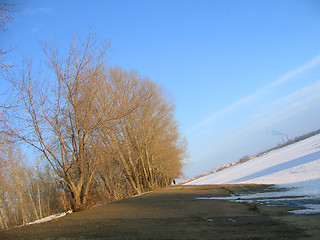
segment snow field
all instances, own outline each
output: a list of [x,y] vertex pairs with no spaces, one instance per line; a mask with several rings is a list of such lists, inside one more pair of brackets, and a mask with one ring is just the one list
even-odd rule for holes
[[[243,201],[269,204],[270,205],[279,205],[295,206],[301,209],[291,212],[295,214],[309,214],[320,213],[320,134],[269,153],[265,155],[251,160],[245,163],[228,168],[220,172],[211,174],[188,183],[186,185],[224,184],[276,184],[268,192],[237,196],[232,196],[228,198],[209,198],[212,199],[224,199],[234,201]],[[279,189],[287,189],[284,191],[279,191]]]

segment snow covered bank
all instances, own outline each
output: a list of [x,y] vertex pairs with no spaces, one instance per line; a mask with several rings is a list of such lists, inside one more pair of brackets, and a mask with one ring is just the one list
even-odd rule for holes
[[222,184],[246,183],[267,184],[282,184],[293,183],[317,179],[320,178],[320,135],[316,135],[303,141],[290,145],[278,150],[271,152],[268,154],[251,160],[245,163],[231,167],[219,172],[203,177],[188,183],[186,185]]
[[[306,210],[301,209],[293,212],[297,214],[304,213],[320,213],[320,135],[316,135],[302,141],[288,146],[247,162],[201,178],[188,183],[186,185],[224,184],[275,184],[275,186],[267,192],[263,193],[230,197],[225,199],[236,201],[251,201],[270,204],[271,205],[281,205],[281,202],[290,205],[294,205],[300,208],[306,208]],[[279,191],[279,189],[287,189],[284,191]]]
[[67,211],[69,212],[54,214],[41,219],[37,220],[33,222],[28,223],[27,225],[37,224],[46,222],[54,220],[62,217],[68,214],[72,213],[72,210]]

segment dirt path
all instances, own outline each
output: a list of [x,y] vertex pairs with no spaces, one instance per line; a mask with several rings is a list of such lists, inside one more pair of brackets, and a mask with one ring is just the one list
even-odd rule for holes
[[233,185],[209,186],[178,186],[164,189],[137,197],[108,204],[78,213],[71,214],[59,219],[46,223],[21,227],[0,233],[0,239],[317,239],[320,233],[319,224],[320,215],[304,216],[300,218],[286,213],[283,208],[250,205],[245,203],[234,203],[222,200],[196,200],[200,197],[217,197],[228,196],[233,193],[256,192],[263,190],[266,186],[249,185],[245,186]]

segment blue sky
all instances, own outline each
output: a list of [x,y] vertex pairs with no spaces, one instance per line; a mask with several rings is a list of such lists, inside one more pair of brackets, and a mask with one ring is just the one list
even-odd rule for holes
[[[284,133],[291,138],[320,128],[320,1],[316,0],[286,0],[208,1],[151,0],[147,1],[80,1],[20,0],[15,12],[13,21],[8,27],[8,31],[1,33],[1,48],[15,47],[14,51],[7,55],[7,62],[17,64],[22,55],[31,56],[38,60],[43,58],[39,41],[51,41],[55,38],[62,48],[67,46],[71,39],[73,32],[77,31],[80,36],[85,36],[90,28],[97,32],[98,38],[110,41],[111,47],[109,65],[118,65],[127,70],[135,70],[148,77],[166,89],[176,103],[176,118],[179,123],[181,132],[189,141],[189,164],[184,171],[187,178],[213,169],[223,164],[235,161],[245,155],[252,155],[283,142],[280,136],[275,134],[276,131]],[[1,79],[1,89],[6,89],[6,83]]]

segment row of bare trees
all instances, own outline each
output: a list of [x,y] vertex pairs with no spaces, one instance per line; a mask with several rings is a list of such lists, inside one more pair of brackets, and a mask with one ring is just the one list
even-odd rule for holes
[[26,156],[22,152],[19,146],[6,140],[4,142],[2,138],[0,153],[1,166],[0,169],[0,229],[7,229],[14,226],[24,224],[64,210],[64,203],[63,194],[57,182],[54,182],[52,172],[49,167],[31,166],[27,166]]
[[[6,74],[7,80],[11,82],[16,94],[13,106],[1,114],[2,133],[1,174],[0,211],[2,227],[7,228],[12,222],[11,218],[17,215],[16,224],[22,224],[65,208],[70,208],[75,212],[101,202],[112,201],[148,191],[171,184],[172,180],[181,176],[186,149],[186,143],[179,133],[177,124],[174,118],[174,105],[164,90],[155,83],[135,72],[128,72],[118,67],[107,67],[105,61],[109,45],[97,43],[95,35],[90,33],[85,41],[80,41],[75,36],[64,58],[56,45],[42,44],[47,61],[45,67],[36,72],[31,60],[24,60],[21,68]],[[21,144],[31,146],[37,152],[28,156],[27,167],[22,165],[24,156],[20,153]],[[33,156],[37,156],[39,164],[46,167],[39,170]],[[10,207],[15,200],[16,215]],[[14,196],[6,188],[18,190]],[[17,173],[14,166],[18,166],[23,175]],[[11,169],[10,175],[7,169]]]
[[[5,115],[9,115],[9,111],[16,111],[17,109],[12,107],[17,99],[10,99],[12,90],[4,88],[0,86],[0,145],[0,229],[7,229],[11,227],[27,223],[58,212],[63,211],[68,208],[68,202],[58,182],[54,181],[55,175],[49,167],[50,166],[41,163],[36,156],[32,160],[32,164],[28,163],[27,156],[21,149],[21,145],[6,131],[5,127],[9,122],[5,123],[6,119]],[[12,19],[12,13],[16,5],[11,1],[0,0],[0,32],[1,34],[7,30],[7,25]],[[0,48],[0,75],[2,82],[12,66],[5,61],[5,58],[12,49],[5,49]]]

